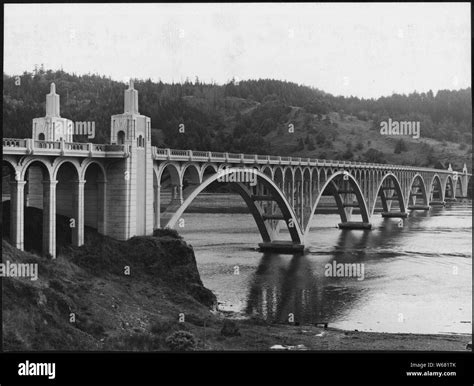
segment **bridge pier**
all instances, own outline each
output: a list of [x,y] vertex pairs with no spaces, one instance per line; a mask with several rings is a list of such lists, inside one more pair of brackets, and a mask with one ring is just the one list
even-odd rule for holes
[[43,181],[43,243],[42,247],[44,255],[56,258],[56,188],[57,180],[50,181]]
[[408,208],[410,210],[422,210],[426,211],[430,210],[431,207],[428,205],[409,205]]
[[13,246],[20,250],[24,250],[24,187],[27,181],[11,181],[10,184],[11,201],[10,202],[10,236],[11,242]]
[[283,241],[277,240],[275,241],[258,243],[260,252],[269,252],[286,254],[290,254],[303,253],[305,248],[304,244],[296,243],[289,241]]
[[444,201],[430,201],[429,205],[434,206],[445,206],[446,204],[446,202]]
[[158,230],[161,226],[160,222],[161,210],[160,205],[161,205],[160,201],[161,191],[161,185],[155,185],[154,188],[154,193],[155,197],[154,202],[155,206],[154,211],[155,220],[154,218],[154,228]]
[[82,246],[84,243],[84,190],[85,180],[76,181],[77,186],[74,193],[74,218],[75,222],[73,231],[72,236],[72,244],[75,246]]
[[365,222],[355,222],[347,221],[349,222],[339,223],[338,225],[339,229],[355,229],[370,230],[372,226],[371,223]]

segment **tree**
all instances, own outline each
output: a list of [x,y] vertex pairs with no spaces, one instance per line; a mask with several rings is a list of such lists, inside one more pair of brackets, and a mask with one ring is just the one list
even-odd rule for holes
[[407,147],[403,139],[401,139],[396,143],[394,151],[395,154],[399,154],[407,150]]

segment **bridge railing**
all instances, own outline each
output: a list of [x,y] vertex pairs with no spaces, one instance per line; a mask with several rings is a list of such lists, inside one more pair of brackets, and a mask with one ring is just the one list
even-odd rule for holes
[[25,148],[27,147],[27,140],[25,139],[5,138],[3,138],[3,147]]
[[71,155],[84,156],[90,156],[94,154],[98,156],[105,156],[105,152],[109,156],[125,156],[128,151],[128,147],[126,145],[104,144],[99,144],[75,142],[56,141],[52,141],[28,139],[3,138],[3,148],[8,151],[10,149],[18,154],[31,154],[37,152],[40,154],[51,154],[63,155],[71,153]]
[[44,149],[61,149],[61,142],[55,141],[48,141],[34,140],[33,143],[33,148]]
[[[270,164],[291,165],[300,165],[321,166],[343,168],[374,168],[386,170],[409,170],[418,172],[455,173],[451,170],[447,170],[409,166],[405,165],[383,164],[349,161],[330,160],[295,157],[268,155],[246,154],[170,149],[159,148],[154,146],[152,148],[152,155],[154,159],[161,160],[211,161],[221,162]],[[74,142],[35,140],[31,139],[3,138],[3,147],[8,154],[9,150],[12,154],[34,153],[35,150],[39,150],[42,155],[44,151],[60,155],[71,153],[80,156],[91,156],[94,154],[99,157],[110,156],[125,157],[129,152],[129,146],[121,144],[98,144]],[[463,172],[457,172],[459,175]]]
[[291,165],[316,166],[320,166],[342,168],[355,168],[393,170],[411,170],[419,172],[425,171],[441,173],[451,173],[447,170],[408,166],[406,165],[384,164],[371,163],[345,160],[336,160],[309,158],[252,154],[244,154],[198,151],[154,148],[153,154],[155,159],[160,160],[168,159],[169,160],[188,160],[216,162],[249,163]]

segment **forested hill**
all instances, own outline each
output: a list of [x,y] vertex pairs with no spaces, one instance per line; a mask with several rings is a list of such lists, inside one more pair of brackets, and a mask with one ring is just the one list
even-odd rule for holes
[[[196,79],[179,84],[168,84],[146,80],[135,81],[135,87],[139,92],[139,112],[152,118],[152,143],[157,146],[188,149],[304,156],[358,160],[373,162],[389,162],[433,166],[439,161],[462,165],[463,161],[470,164],[472,159],[472,122],[471,89],[422,93],[367,99],[337,97],[317,89],[282,81],[266,79],[231,82],[225,85],[205,84]],[[3,137],[31,137],[32,118],[45,116],[45,96],[49,91],[49,83],[55,82],[57,91],[61,96],[61,115],[75,121],[94,121],[96,125],[96,138],[92,141],[98,143],[107,141],[110,125],[110,115],[123,112],[123,92],[127,85],[95,74],[79,76],[62,71],[39,70],[16,77],[3,74]],[[409,137],[397,138],[381,136],[378,122],[389,119],[401,121],[420,121],[421,138],[415,139]],[[179,124],[184,124],[184,134],[178,134]]]

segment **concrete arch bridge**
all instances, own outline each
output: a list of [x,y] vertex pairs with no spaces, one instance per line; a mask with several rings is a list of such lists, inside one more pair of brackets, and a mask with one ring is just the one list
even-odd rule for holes
[[56,213],[74,220],[71,237],[73,245],[81,245],[84,241],[84,225],[91,226],[103,234],[120,239],[127,239],[135,235],[147,235],[157,228],[176,227],[184,212],[197,196],[212,184],[227,183],[242,197],[254,219],[262,238],[261,248],[283,251],[303,250],[314,217],[328,197],[332,197],[340,217],[339,227],[345,229],[371,229],[371,219],[381,211],[381,216],[405,218],[409,210],[429,210],[431,205],[443,205],[448,201],[466,197],[470,175],[465,168],[462,172],[393,165],[288,157],[253,155],[138,147],[122,144],[108,144],[104,145],[20,139],[3,139],[3,161],[4,169],[2,201],[10,200],[10,237],[17,248],[24,249],[24,207],[29,206],[43,209],[43,253],[56,256]]

